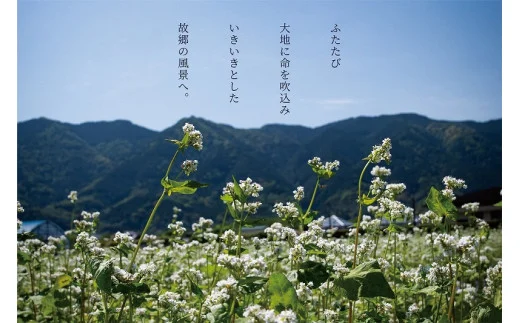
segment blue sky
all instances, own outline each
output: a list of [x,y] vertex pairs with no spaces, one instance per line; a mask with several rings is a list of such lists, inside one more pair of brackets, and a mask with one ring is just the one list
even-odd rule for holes
[[[483,121],[502,117],[502,17],[501,1],[160,1],[18,1],[18,72],[17,119],[22,121],[42,116],[71,123],[90,121],[124,119],[155,130],[162,130],[183,117],[193,115],[242,128],[258,127],[270,123],[299,124],[313,127],[354,116],[415,112],[435,119]],[[284,23],[290,24],[290,114],[280,115],[280,26]],[[179,87],[178,23],[188,23],[188,98]],[[230,47],[238,48],[238,79],[234,83],[240,103],[230,103],[231,86]],[[335,23],[339,25],[341,67],[331,68],[331,31]],[[230,24],[239,27],[237,45],[230,45]]]

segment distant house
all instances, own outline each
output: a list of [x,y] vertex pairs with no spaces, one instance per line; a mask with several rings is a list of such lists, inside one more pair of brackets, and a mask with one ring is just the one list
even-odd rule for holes
[[502,222],[502,206],[495,206],[497,203],[502,201],[501,191],[501,187],[494,187],[492,188],[486,189],[470,193],[460,196],[454,201],[454,205],[459,208],[459,214],[457,222],[464,225],[468,222],[468,218],[464,215],[464,211],[461,207],[463,204],[475,202],[479,202],[479,209],[474,215],[478,218],[485,220],[491,227],[498,227]]
[[354,225],[353,224],[353,223],[345,219],[339,217],[335,215],[331,215],[333,216],[327,217],[325,218],[323,222],[322,228],[325,230],[327,229],[336,228],[340,230],[345,230]]
[[21,228],[18,231],[19,234],[25,232],[29,232],[34,234],[38,238],[43,241],[47,241],[49,236],[58,237],[65,235],[64,230],[59,226],[53,222],[46,220],[34,220],[30,221],[23,221]]

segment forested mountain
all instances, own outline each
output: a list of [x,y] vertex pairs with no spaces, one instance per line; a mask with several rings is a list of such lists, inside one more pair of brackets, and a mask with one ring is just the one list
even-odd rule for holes
[[[83,210],[101,212],[101,231],[141,230],[162,189],[160,182],[176,147],[164,139],[181,139],[184,122],[191,122],[204,135],[204,149],[200,152],[190,149],[179,159],[171,173],[176,175],[184,158],[199,160],[198,171],[189,177],[211,185],[192,195],[175,195],[168,198],[158,210],[153,227],[157,230],[165,229],[170,220],[173,205],[183,209],[180,218],[189,224],[202,216],[216,219],[222,217],[225,208],[219,197],[224,186],[234,175],[238,180],[250,177],[264,187],[259,199],[263,204],[257,216],[273,216],[272,207],[274,203],[292,201],[292,191],[299,185],[305,186],[306,196],[303,202],[304,207],[309,203],[316,177],[306,162],[316,155],[327,161],[339,160],[341,164],[336,176],[323,184],[316,197],[315,208],[323,215],[335,214],[347,218],[355,217],[358,178],[364,164],[362,159],[370,153],[372,147],[387,137],[392,139],[392,157],[390,182],[403,182],[408,187],[400,200],[411,206],[413,198],[417,211],[423,210],[423,201],[432,185],[441,188],[443,175],[466,179],[468,192],[502,185],[502,120],[496,120],[482,123],[437,121],[416,114],[401,114],[375,117],[360,117],[343,120],[315,128],[280,125],[267,125],[259,129],[238,129],[196,117],[185,118],[161,132],[152,131],[126,121],[92,122],[74,125],[42,118],[18,123],[18,198],[25,209],[20,219],[50,219],[68,229],[73,205],[66,199],[70,190],[77,190],[79,199],[74,213],[79,214]],[[370,177],[367,171],[364,182],[369,183]]]

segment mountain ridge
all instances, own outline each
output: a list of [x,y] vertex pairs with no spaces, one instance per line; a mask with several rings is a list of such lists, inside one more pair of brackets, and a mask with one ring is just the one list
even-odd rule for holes
[[[102,212],[101,229],[106,231],[127,230],[140,230],[162,189],[159,183],[176,147],[165,140],[182,137],[182,124],[191,122],[204,135],[204,149],[200,152],[188,151],[184,157],[199,160],[199,169],[191,178],[212,184],[190,196],[177,196],[164,202],[154,222],[154,229],[164,229],[171,218],[171,208],[175,205],[184,210],[181,218],[190,224],[201,216],[219,219],[225,211],[219,197],[222,188],[232,175],[239,179],[250,177],[265,187],[260,197],[263,205],[259,212],[261,216],[272,216],[272,204],[292,200],[292,190],[301,184],[306,190],[305,206],[310,198],[315,182],[314,175],[306,163],[308,159],[318,156],[325,160],[341,160],[340,169],[335,177],[324,183],[324,188],[319,190],[315,204],[321,215],[334,213],[351,219],[356,208],[357,180],[364,164],[361,159],[369,154],[373,145],[380,144],[382,139],[390,137],[393,143],[390,182],[404,181],[408,188],[403,195],[404,202],[417,201],[420,208],[430,186],[442,187],[442,176],[449,175],[466,179],[470,191],[501,185],[501,119],[484,122],[465,121],[457,122],[433,120],[417,114],[399,114],[374,117],[349,118],[314,128],[291,125],[269,124],[259,128],[241,129],[193,116],[181,119],[162,131],[158,132],[121,120],[74,125],[46,119],[33,119],[18,124],[18,197],[26,209],[21,219],[50,219],[67,228],[70,224],[71,203],[65,199],[70,189],[79,191],[79,209]],[[369,184],[370,176],[365,174],[364,182]]]

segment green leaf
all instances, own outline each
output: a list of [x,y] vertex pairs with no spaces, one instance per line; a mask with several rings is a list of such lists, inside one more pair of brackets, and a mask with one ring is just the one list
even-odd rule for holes
[[485,302],[477,305],[471,312],[471,322],[480,323],[487,323],[502,322],[502,311],[489,302]]
[[313,289],[318,288],[321,284],[325,283],[330,276],[328,272],[326,267],[322,264],[317,262],[311,261],[306,261],[300,265],[300,268],[297,274],[298,276],[298,281],[307,284],[311,282],[313,283]]
[[247,197],[243,191],[239,184],[236,180],[234,176],[232,176],[234,185],[234,193],[242,204],[246,202],[247,198]]
[[192,281],[191,278],[188,277],[190,284],[191,292],[197,296],[197,297],[202,298],[204,297],[203,293],[199,286]]
[[321,258],[325,258],[327,255],[327,253],[321,250],[317,245],[313,244],[307,244],[305,245],[304,246],[305,251],[306,249],[308,255],[316,255]]
[[113,292],[117,293],[128,294],[138,294],[149,293],[150,289],[148,285],[144,283],[119,283],[119,284],[114,285]]
[[169,197],[173,193],[183,194],[187,195],[192,194],[196,192],[198,188],[207,187],[208,184],[201,183],[194,181],[190,180],[182,181],[177,181],[171,180],[165,177],[161,181],[161,185],[165,188]]
[[94,279],[96,283],[100,290],[106,293],[110,294],[112,289],[112,282],[111,277],[114,272],[113,264],[110,259],[100,263],[94,275]]
[[334,281],[334,285],[345,290],[347,298],[350,300],[357,300],[361,297],[371,298],[381,296],[379,297],[395,298],[395,295],[381,271],[377,261],[374,260],[361,264],[354,269],[347,275]]
[[268,280],[267,278],[254,276],[250,276],[239,280],[238,284],[246,293],[250,294],[254,293],[262,288]]
[[68,275],[65,274],[58,277],[57,277],[55,285],[55,288],[58,289],[63,288],[69,285],[72,281],[72,277]]
[[235,220],[239,220],[240,218],[240,217],[236,210],[233,206],[233,202],[228,204],[228,209],[231,215]]
[[495,204],[494,205],[494,206],[501,207],[502,207],[502,201],[499,202]]
[[451,199],[441,194],[438,190],[433,187],[431,187],[429,194],[426,200],[427,205],[430,210],[435,213],[442,216],[447,216],[450,218],[455,219],[458,212],[457,208],[453,204]]
[[371,205],[372,204],[377,200],[378,196],[377,196],[370,198],[365,194],[363,194],[362,199],[362,203],[367,206]]
[[292,309],[293,311],[297,311],[298,305],[298,301],[296,292],[291,282],[287,279],[285,275],[281,273],[274,273],[269,277],[268,284],[268,290],[270,297],[270,308],[280,312],[286,309]]
[[17,252],[17,258],[19,263],[23,265],[24,264],[28,263],[30,260],[30,255],[28,253],[22,252],[19,249]]
[[165,140],[175,144],[179,146],[179,148],[182,144],[182,142],[174,139],[165,139]]
[[42,298],[41,303],[42,307],[41,308],[43,315],[47,316],[51,315],[55,312],[56,308],[56,307],[54,303],[54,298],[51,292],[49,294]]
[[40,304],[41,306],[42,300],[44,296],[40,295],[36,295],[34,296],[30,296],[29,298],[34,304],[39,306]]
[[429,286],[427,287],[426,287],[416,291],[415,293],[420,294],[434,295],[437,294],[440,288],[437,286]]
[[221,194],[220,199],[226,203],[232,203],[233,201],[233,200],[232,196],[231,196],[227,194],[223,195],[222,196]]

